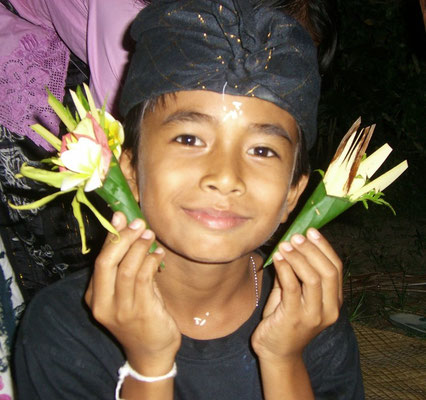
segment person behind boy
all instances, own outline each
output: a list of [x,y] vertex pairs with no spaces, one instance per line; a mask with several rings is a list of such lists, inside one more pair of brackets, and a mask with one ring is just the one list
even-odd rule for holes
[[[126,149],[120,162],[152,230],[139,219],[126,226],[124,215],[115,213],[112,222],[120,232],[120,242],[108,237],[96,261],[93,277],[85,270],[43,290],[29,306],[20,329],[15,358],[19,399],[105,399],[122,397],[126,399],[316,399],[364,399],[356,340],[343,309],[339,314],[342,302],[342,263],[328,242],[314,228],[282,244],[274,257],[274,268],[262,269],[262,258],[256,250],[265,243],[295,206],[308,180],[307,148],[312,146],[316,133],[316,115],[320,84],[315,47],[307,32],[295,20],[263,1],[231,0],[216,1],[164,0],[152,3],[139,14],[132,27],[132,35],[137,44],[122,95],[121,109],[126,118]],[[154,253],[147,252],[154,239],[160,246]],[[82,304],[84,295],[90,310]],[[166,268],[158,269],[162,260]]]

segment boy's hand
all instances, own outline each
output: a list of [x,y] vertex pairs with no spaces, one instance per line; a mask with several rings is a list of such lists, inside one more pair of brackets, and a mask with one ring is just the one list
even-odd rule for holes
[[304,348],[319,332],[336,321],[343,301],[342,284],[342,264],[339,258],[325,238],[316,229],[310,228],[307,233],[307,237],[300,235],[294,235],[289,243],[285,242],[280,245],[278,251],[274,256],[276,275],[274,286],[264,310],[263,318],[252,336],[252,345],[259,358],[264,361],[277,363],[281,363],[300,359]]
[[111,235],[108,236],[100,253],[96,260],[94,272],[84,299],[91,309],[95,319],[103,325],[113,334],[123,347],[130,365],[141,374],[149,376],[159,376],[170,370],[181,342],[181,335],[175,322],[165,308],[161,295],[156,285],[154,277],[164,256],[164,251],[159,248],[153,254],[148,254],[149,249],[154,240],[153,232],[145,229],[145,223],[141,220],[135,220],[127,226],[124,214],[115,212],[113,219],[113,224],[120,233],[119,241]]

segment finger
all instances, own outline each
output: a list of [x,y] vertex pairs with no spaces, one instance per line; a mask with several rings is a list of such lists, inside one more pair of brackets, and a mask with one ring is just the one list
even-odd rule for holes
[[[276,273],[275,275],[273,287],[269,295],[263,311],[263,318],[266,318],[275,311],[282,301],[283,296],[282,293],[283,291],[278,279],[278,274]],[[274,266],[276,270],[275,263],[275,259],[274,261]]]
[[[282,288],[280,284],[277,276],[275,276],[273,285],[273,289],[279,289],[281,290]],[[279,261],[282,260],[281,255],[277,255],[275,260],[275,258],[274,259],[274,263]],[[275,254],[273,255],[275,256]]]
[[[321,235],[319,231],[313,228],[310,228],[307,233],[307,236],[310,242],[314,244],[333,264],[337,272],[338,295],[340,306],[343,302],[343,266],[342,261],[328,241]],[[333,278],[334,272],[333,270],[330,270],[331,278]],[[325,271],[325,275],[327,275],[327,271]]]
[[[113,214],[112,218],[111,223],[118,232],[121,232],[127,225],[127,220],[124,214],[124,213],[118,211]],[[112,242],[116,242],[118,240],[116,235],[110,232],[109,232],[106,237],[103,247],[107,244]]]
[[161,247],[157,247],[153,253],[149,253],[146,257],[143,267],[138,270],[135,281],[134,292],[135,304],[139,305],[144,304],[152,304],[152,301],[155,295],[154,284],[154,280],[155,276],[164,257],[164,251]]
[[293,312],[297,312],[300,310],[301,306],[302,289],[299,281],[292,267],[287,261],[280,250],[274,254],[274,264],[276,271],[277,276],[277,280],[282,289],[283,293],[283,301],[284,307],[289,313]]
[[[93,311],[95,298],[94,293],[97,293],[97,299],[102,295],[102,290],[105,284],[107,284],[105,290],[109,290],[112,294],[115,280],[115,275],[112,270],[108,271],[108,269],[103,265],[107,263],[108,258],[103,255],[103,252],[109,251],[104,249],[113,242],[113,238],[118,239],[111,233],[109,233],[106,238],[100,253],[95,261],[94,269],[86,295],[86,301]],[[122,231],[125,226],[125,218],[124,214],[120,212],[113,213],[111,223],[118,232]]]
[[333,264],[337,267],[341,262],[340,258],[331,245],[319,231],[313,228],[309,228],[307,232],[307,236],[309,240],[317,246],[327,257]]
[[291,238],[291,242],[295,249],[305,257],[307,263],[309,263],[319,276],[319,280],[322,290],[322,296],[323,312],[327,320],[334,318],[334,317],[340,308],[340,296],[339,273],[337,267],[317,245],[317,244],[312,241],[318,242],[324,246],[325,239],[314,232],[310,232],[310,237],[308,241],[303,235],[295,235]]
[[[289,264],[300,281],[302,290],[302,301],[305,309],[313,315],[319,315],[322,311],[322,291],[321,278],[317,271],[312,266],[303,254],[290,242],[283,242],[279,247],[284,257]],[[294,241],[294,236],[302,236],[300,235],[294,235],[291,241]]]
[[154,234],[151,230],[147,229],[142,232],[141,236],[132,243],[120,264],[118,268],[115,287],[115,300],[122,310],[129,310],[133,307],[136,281],[136,276],[141,268],[143,268],[147,258],[147,254],[151,245],[154,240]]
[[[101,298],[101,304],[107,301],[111,304],[115,291],[115,285],[118,266],[134,241],[140,237],[146,226],[143,220],[137,218],[127,226],[120,230],[120,237],[114,241],[106,240],[102,249],[95,262],[95,268],[92,276],[93,284],[92,304],[97,298]],[[119,222],[117,227],[121,228],[121,222]],[[112,223],[115,223],[114,218]]]

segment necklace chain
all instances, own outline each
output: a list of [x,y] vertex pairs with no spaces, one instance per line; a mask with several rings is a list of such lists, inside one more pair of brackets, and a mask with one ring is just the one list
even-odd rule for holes
[[255,306],[258,307],[259,305],[259,294],[258,283],[258,279],[256,267],[256,264],[253,257],[251,255],[250,258],[250,262],[252,266],[254,278],[255,296],[256,301],[255,302]]
[[[258,281],[258,277],[256,268],[256,264],[254,259],[251,255],[250,258],[250,263],[252,267],[254,279],[255,297],[255,303],[256,309],[259,305],[259,294]],[[199,317],[195,317],[193,318],[194,322],[194,324],[198,326],[202,326],[206,324],[207,320],[207,318],[210,314],[211,313],[207,312],[204,317],[200,318]]]

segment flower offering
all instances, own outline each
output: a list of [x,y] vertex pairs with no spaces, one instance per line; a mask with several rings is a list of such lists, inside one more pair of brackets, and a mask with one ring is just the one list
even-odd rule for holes
[[[361,119],[360,117],[352,126],[342,140],[326,172],[320,171],[324,177],[307,201],[299,214],[279,242],[288,241],[294,233],[305,234],[309,227],[320,228],[360,201],[368,208],[368,201],[388,206],[395,213],[390,204],[383,199],[383,190],[399,177],[408,167],[407,161],[403,161],[398,165],[371,182],[370,179],[383,163],[392,150],[388,144],[384,145],[367,158],[365,153],[375,127],[375,125],[360,129]],[[265,263],[264,268],[272,263],[272,257],[278,247],[278,243]]]
[[[85,95],[79,86],[76,92],[70,91],[77,112],[74,118],[69,110],[48,91],[48,103],[60,118],[67,128],[68,133],[63,136],[61,140],[38,123],[31,128],[41,136],[57,150],[57,154],[43,161],[50,169],[35,168],[24,163],[17,177],[26,177],[56,187],[59,191],[34,202],[19,206],[10,204],[11,207],[22,210],[37,208],[42,206],[63,194],[76,191],[72,204],[73,213],[78,222],[82,241],[82,252],[87,253],[85,230],[81,209],[81,204],[87,206],[108,231],[118,236],[118,232],[105,217],[100,214],[87,197],[85,193],[94,191],[104,199],[113,211],[122,211],[126,216],[129,222],[136,218],[143,218],[140,208],[133,196],[126,180],[123,175],[118,162],[121,152],[121,146],[124,140],[124,131],[121,123],[113,118],[104,108],[97,110],[88,86],[84,85]],[[151,249],[155,249],[155,243]]]

